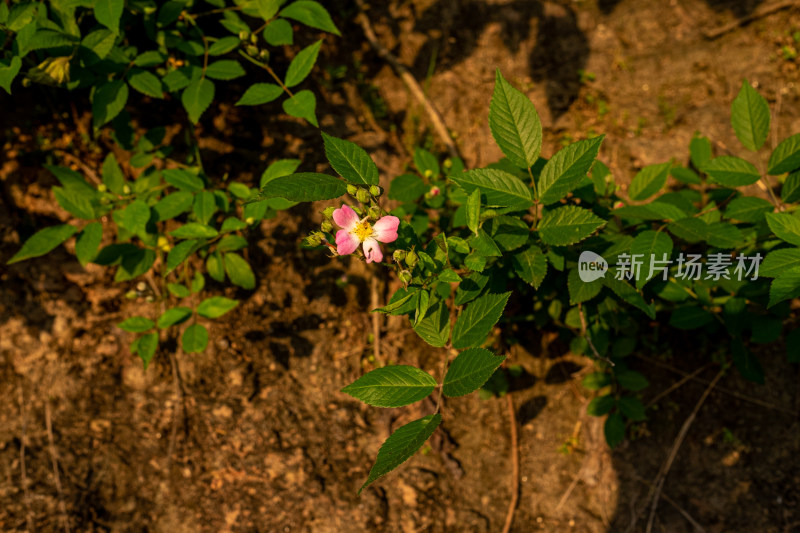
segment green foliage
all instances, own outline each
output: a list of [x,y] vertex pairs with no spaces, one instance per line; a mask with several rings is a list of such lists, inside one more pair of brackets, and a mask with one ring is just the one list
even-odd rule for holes
[[394,365],[376,369],[366,374],[351,384],[343,388],[342,391],[370,405],[381,407],[400,407],[414,403],[426,397],[433,391],[437,384],[436,380],[426,372],[409,365]]

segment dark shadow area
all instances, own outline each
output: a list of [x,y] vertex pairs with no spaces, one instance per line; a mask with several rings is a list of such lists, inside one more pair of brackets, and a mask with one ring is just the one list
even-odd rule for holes
[[518,408],[517,415],[518,422],[520,426],[524,426],[535,419],[542,411],[546,407],[548,402],[547,397],[543,396],[536,396],[526,401]]
[[551,366],[548,371],[544,379],[545,384],[556,384],[565,383],[573,379],[573,375],[582,369],[583,367],[575,363],[568,361],[561,361]]

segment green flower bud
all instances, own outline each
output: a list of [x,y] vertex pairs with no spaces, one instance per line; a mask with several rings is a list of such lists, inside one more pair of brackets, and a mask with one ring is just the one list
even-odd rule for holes
[[266,63],[269,62],[270,56],[269,50],[263,49],[259,52],[259,58],[262,62]]
[[352,196],[356,196],[358,189],[355,185],[351,184],[347,184],[346,189],[347,193]]
[[324,232],[331,232],[333,228],[333,226],[330,220],[324,220],[321,225],[321,230]]
[[451,168],[453,164],[451,159],[449,158],[448,158],[444,160],[443,165],[445,169],[449,169]]
[[419,258],[417,254],[412,250],[406,253],[405,261],[408,266],[408,267],[413,269],[417,264],[419,260]]
[[368,213],[369,218],[377,221],[381,216],[381,211],[379,207],[377,206],[373,206],[369,208]]
[[432,170],[431,169],[427,169],[426,171],[425,169],[424,176],[427,178],[429,178],[433,176],[434,175]]
[[129,186],[128,185],[124,185],[122,191],[124,195],[127,195],[131,193],[131,190]]
[[356,198],[359,202],[363,204],[367,204],[369,202],[370,198],[368,191],[365,189],[358,189],[357,193],[356,194]]
[[102,193],[107,191],[107,186],[104,184],[102,183],[97,186],[97,190]]
[[111,203],[111,199],[106,196],[102,196],[99,201],[100,201],[101,205],[107,205]]
[[369,189],[370,194],[375,197],[380,197],[383,191],[381,187],[376,185],[371,185]]
[[255,218],[251,216],[246,218],[245,221],[246,224],[251,225],[255,222]]
[[132,300],[137,298],[138,296],[137,292],[135,290],[131,290],[127,292],[126,291],[125,298],[128,299]]
[[336,210],[336,208],[332,206],[325,208],[322,213],[325,218],[327,219],[331,219],[334,211]]
[[318,246],[321,244],[321,240],[318,235],[317,233],[313,233],[306,237],[305,242],[306,245],[312,247]]
[[393,255],[394,261],[398,262],[402,261],[406,256],[406,252],[403,250],[398,249],[394,251]]
[[256,34],[251,34],[250,37],[250,42],[254,45],[258,43],[258,35]]
[[411,282],[413,276],[412,275],[408,270],[404,270],[399,273],[399,279],[405,284],[407,284]]
[[247,45],[245,49],[246,53],[251,56],[256,57],[259,53],[259,49],[255,46],[251,45]]
[[250,32],[246,30],[242,30],[239,34],[239,39],[243,41],[246,41],[250,36]]

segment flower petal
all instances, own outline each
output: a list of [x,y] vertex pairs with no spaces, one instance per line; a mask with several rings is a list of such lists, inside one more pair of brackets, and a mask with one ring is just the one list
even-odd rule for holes
[[358,238],[354,235],[346,230],[339,230],[336,235],[337,253],[340,255],[347,255],[353,253],[358,246],[359,242]]
[[383,255],[378,242],[373,238],[371,237],[366,239],[363,243],[363,248],[367,263],[376,262],[381,262],[383,258]]
[[334,210],[332,216],[335,223],[344,230],[350,231],[359,223],[359,218],[353,209],[344,204],[341,208]]
[[397,230],[400,222],[398,217],[394,216],[384,216],[374,224],[373,229],[372,237],[380,242],[387,243],[394,242],[398,237]]

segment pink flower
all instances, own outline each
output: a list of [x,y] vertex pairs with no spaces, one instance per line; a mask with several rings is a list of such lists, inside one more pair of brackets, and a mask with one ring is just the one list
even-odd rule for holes
[[334,222],[342,229],[337,232],[336,236],[337,254],[342,255],[351,254],[356,250],[359,244],[363,242],[363,249],[367,263],[382,261],[383,255],[378,242],[391,243],[397,239],[397,229],[399,225],[399,219],[394,216],[385,216],[379,219],[374,225],[370,224],[367,217],[360,220],[353,209],[344,204],[341,208],[335,210],[332,215]]
[[435,197],[439,195],[441,191],[439,187],[437,186],[433,186],[430,190],[430,195],[433,197]]

